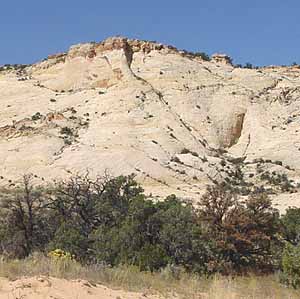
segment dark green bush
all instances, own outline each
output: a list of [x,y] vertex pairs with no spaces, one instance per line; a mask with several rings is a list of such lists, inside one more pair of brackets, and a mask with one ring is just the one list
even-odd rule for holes
[[285,285],[291,286],[294,288],[299,288],[300,286],[300,246],[294,246],[291,244],[287,243],[284,249],[282,259],[282,271],[280,277],[281,282],[287,284]]
[[70,223],[62,223],[58,226],[56,231],[52,239],[47,247],[48,252],[49,251],[63,248],[63,250],[70,253],[75,256],[76,259],[84,261],[89,259],[89,248],[90,242],[87,235],[84,235],[82,231],[75,226],[70,220]]
[[60,131],[60,134],[64,135],[73,136],[73,130],[71,128],[67,127],[62,127]]
[[42,118],[42,116],[40,112],[35,113],[34,115],[32,115],[31,119],[34,121],[38,120]]
[[244,66],[244,68],[253,69],[254,68],[252,64],[250,63],[246,63]]
[[205,61],[209,61],[211,60],[209,55],[204,52],[196,52],[195,51],[194,56],[199,57],[200,57]]
[[192,204],[183,202],[173,195],[168,197],[162,202],[157,204],[158,208],[155,218],[161,222],[161,228],[159,234],[159,242],[163,247],[167,254],[168,258],[168,264],[178,265],[198,272],[207,272],[207,266],[210,259],[212,259],[212,249],[213,242],[204,229],[199,221],[197,211]]
[[283,236],[285,240],[293,244],[294,245],[298,245],[300,241],[300,208],[288,208],[286,211],[285,215],[283,215],[281,219],[283,226]]
[[169,197],[163,202],[154,203],[140,196],[131,202],[128,211],[128,215],[120,224],[109,229],[102,226],[92,235],[95,240],[94,249],[98,261],[104,261],[112,265],[116,265],[120,263],[127,263],[139,266],[141,270],[154,270],[164,267],[168,264],[180,265],[187,268],[199,271],[203,271],[208,260],[208,252],[209,242],[205,243],[203,235],[194,209],[190,204],[185,204],[174,196]]

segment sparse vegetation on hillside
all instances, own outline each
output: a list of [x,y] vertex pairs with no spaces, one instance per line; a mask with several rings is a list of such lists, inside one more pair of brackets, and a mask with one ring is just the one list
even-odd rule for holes
[[211,59],[209,55],[204,52],[196,52],[192,54],[196,57],[200,57],[205,61],[210,61]]
[[17,71],[21,71],[25,69],[28,65],[20,64],[6,64],[1,66],[0,67],[0,72],[3,71],[10,71],[14,70]]

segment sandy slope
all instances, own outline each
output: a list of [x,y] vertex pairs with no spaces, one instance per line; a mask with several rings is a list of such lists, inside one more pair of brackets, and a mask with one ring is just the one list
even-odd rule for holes
[[158,296],[150,295],[143,293],[126,292],[121,290],[113,290],[101,285],[95,285],[83,280],[77,280],[69,281],[62,279],[43,277],[35,277],[31,278],[25,278],[14,281],[9,281],[6,279],[0,279],[0,298],[3,299],[108,299],[112,298],[117,299],[156,299],[161,298]]

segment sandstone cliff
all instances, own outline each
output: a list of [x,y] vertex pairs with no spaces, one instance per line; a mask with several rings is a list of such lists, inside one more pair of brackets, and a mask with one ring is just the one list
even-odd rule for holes
[[67,53],[52,55],[42,62],[28,66],[2,67],[0,73],[0,100],[2,108],[0,112],[0,184],[8,185],[24,173],[32,172],[42,180],[46,181],[89,170],[92,175],[104,172],[107,168],[113,175],[135,173],[138,179],[153,197],[174,193],[185,198],[196,200],[203,191],[205,184],[228,182],[245,195],[254,188],[264,186],[274,198],[274,202],[283,208],[289,205],[300,205],[300,199],[298,194],[300,179],[300,72],[299,66],[287,67],[268,67],[256,69],[237,68],[232,65],[230,57],[220,54],[214,55],[212,61],[204,61],[201,56],[157,43],[116,37],[97,43],[80,44],[72,47]]

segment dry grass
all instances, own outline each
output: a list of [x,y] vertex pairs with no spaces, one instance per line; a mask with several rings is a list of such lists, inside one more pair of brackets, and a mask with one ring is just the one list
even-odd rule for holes
[[196,275],[188,274],[178,268],[176,271],[168,268],[158,273],[140,272],[134,267],[125,267],[110,268],[99,265],[84,267],[74,261],[58,262],[40,255],[36,255],[24,260],[11,260],[7,261],[3,259],[0,262],[0,277],[6,277],[12,280],[26,276],[44,275],[68,279],[82,279],[97,283],[103,284],[113,288],[117,288],[134,291],[142,291],[146,293],[158,293],[168,298],[205,299],[290,299],[300,298],[300,292],[286,288],[279,284],[275,275],[271,276],[259,277],[255,276],[249,277],[227,278],[216,276],[212,278],[207,278]]

